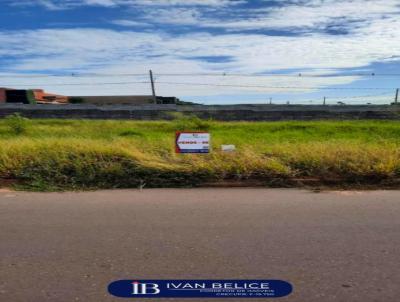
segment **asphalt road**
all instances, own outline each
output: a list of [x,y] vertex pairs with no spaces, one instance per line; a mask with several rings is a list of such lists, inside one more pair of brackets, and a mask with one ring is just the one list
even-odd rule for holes
[[[111,297],[107,292],[107,285],[113,280],[128,279],[280,279],[293,283],[294,291],[290,296],[274,301],[357,301],[361,302],[376,301],[393,302],[400,301],[400,191],[348,192],[330,192],[316,193],[298,190],[230,189],[160,190],[103,191],[80,193],[40,193],[0,192],[0,301],[12,302],[81,301],[127,301]],[[184,301],[207,301],[202,298]],[[246,301],[243,299],[228,299],[228,301]]]

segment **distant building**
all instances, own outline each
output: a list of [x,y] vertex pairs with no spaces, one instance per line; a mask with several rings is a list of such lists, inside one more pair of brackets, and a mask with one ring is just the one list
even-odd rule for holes
[[55,94],[43,92],[45,91],[40,89],[34,89],[36,90],[32,90],[34,94],[35,100],[36,98],[37,103],[58,103],[63,104],[68,103],[68,97],[66,96]]
[[7,88],[0,88],[0,103],[5,103],[6,101],[6,91],[9,89]]
[[[69,103],[80,103],[98,105],[137,105],[154,104],[155,102],[153,96],[149,95],[133,95],[129,96],[77,96],[69,97]],[[156,96],[156,104],[177,104],[179,101],[179,99],[175,97],[164,97]]]
[[11,103],[34,104],[63,104],[68,103],[68,97],[60,95],[48,93],[41,89],[20,90],[11,88],[0,88],[0,103]]
[[[0,103],[9,103],[32,104],[66,104],[68,103],[77,104],[81,103],[85,104],[102,105],[134,105],[155,104],[154,96],[148,95],[112,96],[66,96],[48,93],[41,89],[20,90],[11,88],[0,88]],[[156,96],[156,104],[176,104],[180,103],[179,99],[175,97],[166,97]]]

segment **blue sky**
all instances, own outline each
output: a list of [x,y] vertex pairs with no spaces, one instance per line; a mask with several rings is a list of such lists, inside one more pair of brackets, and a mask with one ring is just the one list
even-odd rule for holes
[[42,88],[57,93],[75,95],[150,94],[147,73],[150,68],[155,72],[158,95],[173,95],[185,100],[206,103],[266,103],[271,99],[276,103],[320,103],[325,95],[331,104],[341,100],[347,103],[388,102],[393,100],[395,88],[400,86],[400,0],[167,0],[0,0],[0,86],[24,88]]

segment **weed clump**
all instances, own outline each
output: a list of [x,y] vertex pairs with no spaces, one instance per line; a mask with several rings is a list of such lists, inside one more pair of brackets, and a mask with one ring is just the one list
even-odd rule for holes
[[15,135],[21,135],[27,132],[28,126],[28,119],[22,116],[18,113],[15,113],[5,118],[6,124],[8,127],[11,133]]
[[174,127],[176,131],[208,131],[211,127],[211,121],[207,120],[200,119],[199,117],[192,115],[184,115],[181,113],[175,113],[173,116],[174,120],[173,118]]

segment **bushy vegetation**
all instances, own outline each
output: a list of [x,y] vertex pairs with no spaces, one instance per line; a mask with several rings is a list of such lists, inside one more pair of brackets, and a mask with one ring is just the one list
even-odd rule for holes
[[[349,186],[368,185],[397,185],[400,177],[400,123],[388,121],[261,122],[238,122],[226,123],[179,117],[172,122],[60,120],[30,120],[28,128],[20,126],[21,116],[0,120],[0,179],[12,179],[19,187],[41,190],[158,187],[185,187],[225,181],[244,181],[273,186],[300,186],[304,184]],[[181,155],[174,152],[174,133],[181,130],[207,130],[211,132],[213,152],[207,155]],[[220,151],[220,144],[235,144],[237,152],[225,153]]]
[[211,125],[211,121],[203,120],[196,116],[184,116],[182,113],[178,113],[174,115],[173,124],[176,130],[183,131],[187,130],[192,131],[206,131],[210,129]]
[[19,113],[15,113],[5,118],[5,122],[8,127],[10,132],[15,135],[20,135],[26,132],[28,127],[28,119],[24,117],[22,117]]

